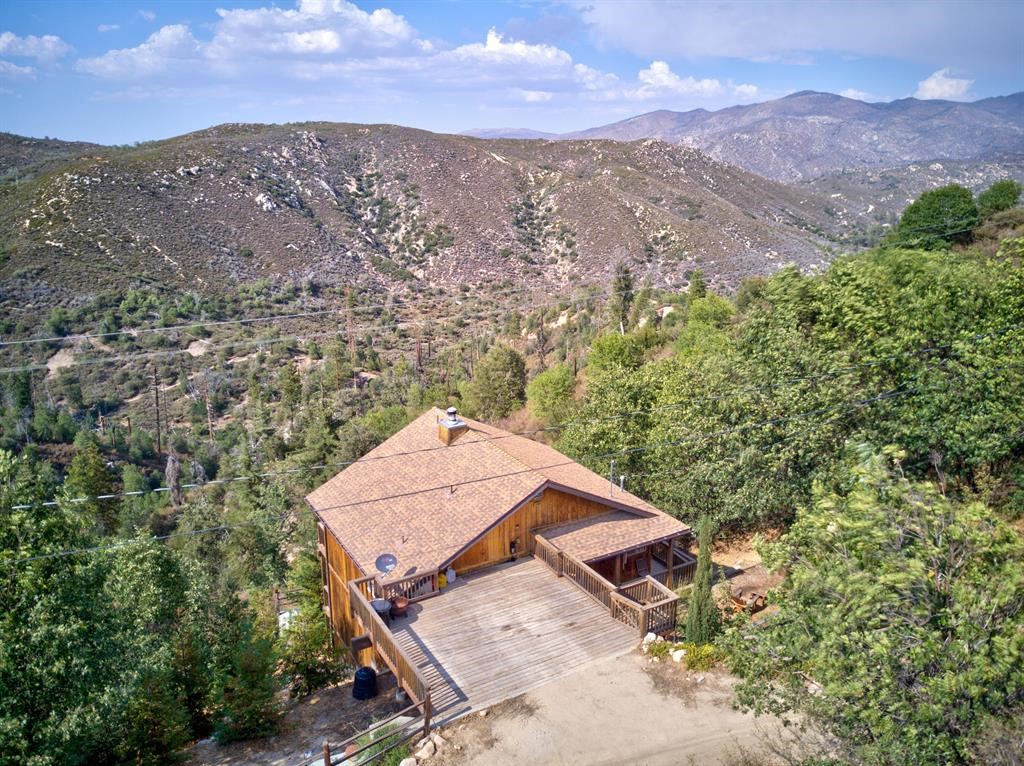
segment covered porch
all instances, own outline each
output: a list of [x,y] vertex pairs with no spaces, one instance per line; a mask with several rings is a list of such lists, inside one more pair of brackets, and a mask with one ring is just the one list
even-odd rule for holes
[[696,568],[696,558],[685,549],[688,535],[671,535],[652,539],[643,519],[621,511],[610,513],[535,530],[537,536],[550,546],[584,563],[617,588],[650,577],[670,589],[691,582]]

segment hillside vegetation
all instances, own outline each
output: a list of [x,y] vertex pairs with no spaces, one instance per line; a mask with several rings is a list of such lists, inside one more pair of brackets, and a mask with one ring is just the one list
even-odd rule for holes
[[693,149],[659,143],[488,141],[390,126],[311,123],[285,126],[225,125],[171,140],[89,153],[29,182],[0,186],[0,274],[8,307],[74,305],[99,289],[165,287],[217,294],[260,278],[398,289],[511,280],[560,286],[607,279],[613,264],[626,259],[664,286],[684,286],[691,270],[701,268],[715,284],[736,285],[746,275],[772,273],[782,262],[821,267],[828,259],[828,248],[857,228],[855,224],[840,225],[822,200],[715,161]]
[[[754,628],[742,617],[726,626],[720,647],[742,678],[742,704],[786,715],[824,739],[826,756],[861,764],[980,763],[1012,739],[1024,698],[1020,524],[1024,512],[1024,246],[1014,208],[979,216],[971,236],[940,226],[945,207],[922,204],[879,249],[838,259],[819,275],[789,267],[722,295],[698,269],[687,274],[688,290],[663,289],[619,261],[604,284],[546,298],[507,283],[488,295],[466,284],[420,291],[420,302],[334,285],[261,281],[212,293],[110,287],[76,306],[50,310],[43,325],[8,322],[22,340],[6,348],[0,439],[0,567],[8,576],[0,603],[0,751],[10,763],[170,763],[184,743],[212,734],[220,742],[266,736],[279,724],[279,691],[305,695],[346,673],[322,619],[313,522],[301,496],[432,406],[449,406],[554,441],[559,448],[685,520],[727,530],[782,530],[769,559],[790,574],[771,600],[781,616]],[[301,609],[293,625],[278,633],[272,594],[276,588]],[[976,247],[1002,230],[1019,231],[989,251]],[[943,234],[924,242],[933,250],[908,248],[920,231]],[[657,144],[628,149],[669,152]]]

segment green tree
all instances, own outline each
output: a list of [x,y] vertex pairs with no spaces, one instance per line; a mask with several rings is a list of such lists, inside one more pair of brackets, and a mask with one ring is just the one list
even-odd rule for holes
[[718,610],[712,592],[712,564],[711,555],[713,543],[713,528],[711,518],[705,517],[699,521],[699,544],[698,561],[688,606],[685,630],[686,641],[699,645],[710,644],[720,630],[720,620]]
[[609,370],[613,368],[630,369],[637,369],[644,361],[645,349],[637,336],[633,334],[626,335],[609,332],[596,338],[591,345],[587,358],[588,375]]
[[922,193],[919,198],[905,209],[894,234],[894,242],[897,246],[934,250],[947,248],[951,243],[965,243],[971,240],[971,232],[979,224],[979,212],[970,191],[956,184],[950,185]]
[[1021,183],[1011,179],[1004,179],[995,182],[986,190],[979,195],[977,201],[978,211],[982,218],[987,218],[997,213],[1014,207],[1019,203],[1022,190]]
[[687,293],[690,299],[703,298],[707,293],[707,285],[704,273],[701,269],[695,269],[688,274],[689,286]]
[[278,377],[278,387],[281,392],[281,402],[291,416],[293,409],[301,402],[302,388],[301,380],[294,364],[289,361],[281,367]]
[[618,326],[621,334],[625,334],[631,307],[634,297],[634,279],[631,271],[626,264],[620,263],[616,267],[611,286],[611,294],[609,298],[609,308],[614,324]]
[[73,503],[85,517],[91,520],[103,534],[111,534],[117,529],[118,509],[117,501],[113,499],[94,499],[100,496],[112,494],[115,490],[113,477],[103,457],[95,443],[90,441],[77,450],[69,468],[65,487],[66,497],[70,500],[81,498],[88,498],[80,502]]
[[339,680],[344,669],[338,651],[333,647],[329,629],[321,608],[321,578],[319,561],[309,550],[305,550],[296,557],[288,576],[288,585],[297,598],[298,613],[280,636],[277,645],[281,672],[291,683],[291,697],[302,697]]
[[955,503],[928,484],[910,482],[897,463],[891,469],[882,458],[861,448],[835,489],[822,488],[779,542],[764,549],[766,565],[785,569],[787,577],[773,599],[779,612],[756,628],[743,624],[729,630],[726,639],[735,669],[744,679],[737,689],[741,705],[755,711],[797,716],[834,738],[844,764],[966,764],[978,729],[989,716],[1007,715],[1024,690],[1024,639],[1020,616],[1024,607],[1024,546],[1019,536],[980,503]]
[[567,418],[572,406],[575,379],[570,368],[564,364],[558,364],[537,375],[526,387],[527,404],[532,414],[546,425],[560,423]]
[[469,388],[477,404],[477,413],[484,419],[503,418],[522,405],[525,394],[526,377],[525,362],[522,356],[509,346],[502,344],[495,344],[477,364]]
[[212,702],[215,712],[214,737],[221,743],[267,736],[276,732],[279,719],[279,710],[276,698],[278,683],[274,673],[277,661],[271,631],[257,619],[257,615],[234,600],[226,609],[225,630],[218,636],[222,654],[214,683]]

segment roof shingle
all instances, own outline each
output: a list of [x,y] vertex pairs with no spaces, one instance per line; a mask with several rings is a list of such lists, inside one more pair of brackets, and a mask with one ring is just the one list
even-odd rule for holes
[[[649,530],[657,540],[669,528],[682,535],[688,527],[628,492],[617,490],[610,496],[608,481],[544,444],[463,417],[469,428],[446,448],[438,439],[437,430],[444,413],[434,407],[307,496],[309,504],[365,573],[375,573],[374,562],[382,552],[394,553],[400,562],[391,577],[438,570],[519,504],[546,487],[564,488],[627,512],[631,540]],[[599,535],[595,530],[590,546],[598,545]]]

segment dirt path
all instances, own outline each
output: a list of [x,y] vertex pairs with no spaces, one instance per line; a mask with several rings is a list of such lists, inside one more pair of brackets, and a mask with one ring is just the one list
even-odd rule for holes
[[432,766],[493,766],[497,764],[535,764],[543,766],[591,765],[679,766],[686,763],[721,764],[739,747],[756,748],[762,731],[772,731],[772,722],[732,710],[732,678],[723,672],[692,673],[666,659],[653,665],[640,652],[603,661],[494,708],[485,717],[475,713],[441,732],[448,741],[428,763]]

